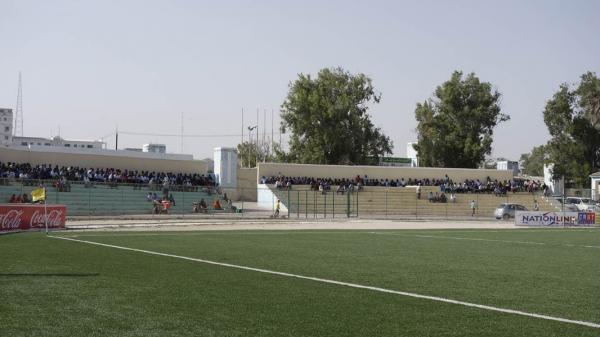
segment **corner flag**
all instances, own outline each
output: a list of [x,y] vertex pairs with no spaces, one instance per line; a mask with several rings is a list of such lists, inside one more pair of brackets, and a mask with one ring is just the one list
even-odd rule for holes
[[45,188],[39,188],[37,189],[36,189],[31,192],[32,200],[34,202],[41,201],[39,200],[45,201]]

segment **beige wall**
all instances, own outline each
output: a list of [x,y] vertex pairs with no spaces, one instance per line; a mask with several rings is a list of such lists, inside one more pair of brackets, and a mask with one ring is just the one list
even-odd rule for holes
[[257,195],[256,191],[257,185],[257,168],[238,168],[237,175],[237,184],[240,195],[239,196],[245,201],[257,201]]
[[369,178],[376,179],[398,179],[402,178],[406,179],[443,178],[447,174],[449,178],[455,181],[463,181],[466,179],[478,179],[483,180],[487,178],[502,180],[508,180],[513,178],[513,171],[505,171],[486,169],[456,169],[452,168],[400,167],[360,166],[328,165],[292,164],[270,163],[259,163],[258,170],[258,177],[267,176],[276,176],[280,174],[285,176],[294,177],[335,178],[351,178],[357,175],[363,176],[366,174]]
[[11,149],[13,148],[0,147],[0,161],[5,162],[9,162],[39,164],[49,164],[61,166],[75,166],[89,168],[109,168],[135,170],[145,170],[162,172],[185,173],[196,173],[203,174],[207,173],[207,165],[204,161],[198,160],[181,160],[165,159],[143,158],[130,158],[122,156],[97,154],[45,152]]

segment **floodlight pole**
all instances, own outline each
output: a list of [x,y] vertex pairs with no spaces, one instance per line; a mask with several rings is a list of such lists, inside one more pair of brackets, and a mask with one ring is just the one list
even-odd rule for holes
[[48,235],[48,226],[47,209],[47,203],[46,198],[47,200],[46,189],[44,185],[43,189],[44,195],[44,213],[45,231],[46,235]]
[[562,215],[563,229],[565,226],[565,189],[564,174],[561,178],[562,182]]

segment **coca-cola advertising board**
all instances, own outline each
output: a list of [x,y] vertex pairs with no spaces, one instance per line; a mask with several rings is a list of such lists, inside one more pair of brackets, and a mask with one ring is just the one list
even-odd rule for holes
[[46,227],[45,214],[47,218],[47,224],[49,229],[64,228],[65,226],[66,209],[65,205],[47,205],[45,209],[43,204],[0,204],[0,232],[24,230],[37,229],[42,229]]

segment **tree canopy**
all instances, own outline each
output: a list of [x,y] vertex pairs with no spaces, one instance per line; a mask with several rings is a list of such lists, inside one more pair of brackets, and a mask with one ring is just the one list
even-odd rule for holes
[[527,175],[536,176],[543,176],[544,172],[543,168],[545,163],[546,157],[546,150],[544,145],[540,145],[533,148],[530,153],[526,153],[521,155],[520,160],[522,167],[522,172]]
[[288,95],[282,105],[282,113],[281,132],[290,131],[289,151],[286,155],[289,162],[320,164],[375,164],[383,155],[392,153],[392,141],[378,128],[374,126],[368,113],[369,105],[379,103],[381,96],[376,92],[371,79],[363,74],[352,74],[341,68],[328,68],[320,70],[316,78],[300,73],[297,80],[290,82]]
[[415,114],[417,122],[418,144],[414,147],[418,152],[419,166],[476,168],[484,161],[485,155],[491,153],[493,131],[497,124],[508,120],[510,116],[501,113],[500,102],[501,94],[492,88],[491,84],[487,82],[481,82],[475,74],[471,73],[464,77],[462,72],[456,70],[449,80],[437,87],[434,93],[434,97],[416,105]]
[[256,167],[257,161],[260,162],[278,162],[285,161],[285,156],[277,143],[273,142],[270,144],[266,142],[245,141],[237,145],[237,151],[238,161],[241,167]]
[[544,110],[544,121],[548,128],[551,138],[546,147],[548,154],[548,162],[553,163],[553,174],[555,178],[564,176],[566,181],[579,186],[587,185],[591,173],[600,167],[600,80],[595,73],[589,72],[582,75],[580,83],[575,87],[565,84],[561,85],[559,89],[547,103]]

